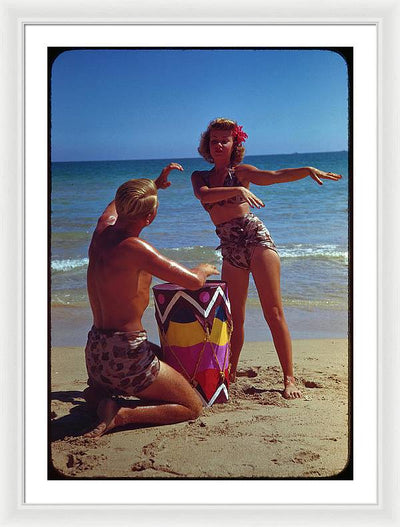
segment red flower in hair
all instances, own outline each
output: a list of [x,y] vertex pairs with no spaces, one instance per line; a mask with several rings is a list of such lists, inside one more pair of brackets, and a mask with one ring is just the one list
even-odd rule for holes
[[237,140],[238,144],[240,144],[245,141],[248,137],[248,135],[241,129],[244,127],[236,125],[234,129],[233,130],[233,138]]

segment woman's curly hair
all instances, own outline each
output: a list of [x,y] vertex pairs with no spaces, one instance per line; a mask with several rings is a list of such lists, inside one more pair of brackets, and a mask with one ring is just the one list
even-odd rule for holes
[[[224,118],[217,118],[210,122],[206,131],[202,133],[198,150],[200,154],[207,162],[212,163],[214,161],[210,153],[209,144],[211,130],[232,130],[237,126],[237,122],[235,121]],[[241,144],[238,143],[236,138],[234,138],[234,143],[231,156],[231,165],[237,165],[244,159],[245,149]]]

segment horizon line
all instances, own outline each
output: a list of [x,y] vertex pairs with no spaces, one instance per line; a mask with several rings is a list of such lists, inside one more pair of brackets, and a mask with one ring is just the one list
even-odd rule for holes
[[[170,157],[163,157],[159,158],[141,158],[119,159],[103,159],[81,160],[56,160],[50,162],[52,163],[78,163],[105,162],[128,161],[165,161],[171,159]],[[260,154],[255,154],[245,155],[244,159],[248,157],[269,156],[296,155],[298,155],[328,153],[349,152],[349,149],[343,149],[339,150],[330,150],[326,151],[324,150],[309,152],[300,152],[282,153]],[[192,157],[174,156],[174,158],[185,159],[196,159],[201,160],[204,159],[200,156],[196,157]]]

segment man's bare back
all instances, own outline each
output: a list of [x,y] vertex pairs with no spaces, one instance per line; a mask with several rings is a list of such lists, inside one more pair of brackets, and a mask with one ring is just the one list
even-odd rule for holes
[[137,238],[129,236],[114,225],[110,225],[101,231],[95,231],[89,250],[89,263],[87,279],[89,297],[93,313],[94,324],[97,328],[124,331],[135,331],[143,329],[141,318],[149,302],[149,291],[152,275],[141,267],[146,262],[141,262],[134,247],[140,242]]
[[206,276],[217,273],[215,267],[208,264],[203,264],[192,270],[187,269],[179,264],[168,259],[162,255],[152,246],[138,237],[142,227],[140,222],[128,224],[116,217],[115,206],[112,202],[100,219],[92,239],[89,250],[89,262],[87,279],[89,299],[93,313],[94,325],[100,329],[111,329],[121,331],[135,331],[143,329],[141,318],[149,302],[149,294],[152,277],[154,275],[166,281],[171,281],[189,289],[199,289],[203,284]]

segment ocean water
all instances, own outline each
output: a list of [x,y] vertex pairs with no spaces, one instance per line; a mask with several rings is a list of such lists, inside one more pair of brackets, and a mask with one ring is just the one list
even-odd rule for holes
[[[87,253],[91,235],[100,214],[113,198],[119,185],[132,177],[156,178],[164,166],[173,160],[183,165],[185,172],[172,171],[170,178],[172,186],[159,193],[160,206],[156,221],[142,232],[142,236],[167,256],[189,267],[205,262],[214,263],[220,270],[222,261],[219,252],[214,250],[219,242],[209,217],[192,193],[190,175],[195,170],[207,169],[211,166],[200,158],[190,159],[73,162],[55,162],[51,169],[51,307],[79,308],[85,311],[89,306],[86,289]],[[325,321],[328,333],[332,321],[331,336],[347,336],[348,282],[348,217],[349,205],[348,152],[329,152],[304,154],[247,156],[244,161],[263,169],[278,169],[286,167],[314,166],[324,170],[340,173],[344,178],[338,182],[326,181],[322,187],[309,178],[295,182],[261,187],[252,185],[251,190],[267,204],[262,210],[253,211],[266,223],[281,255],[282,297],[287,310],[297,313],[294,323],[304,325],[304,319],[315,320],[315,326],[307,327],[307,337],[320,336],[321,321]],[[254,282],[250,280],[248,309],[259,309],[259,302]]]

